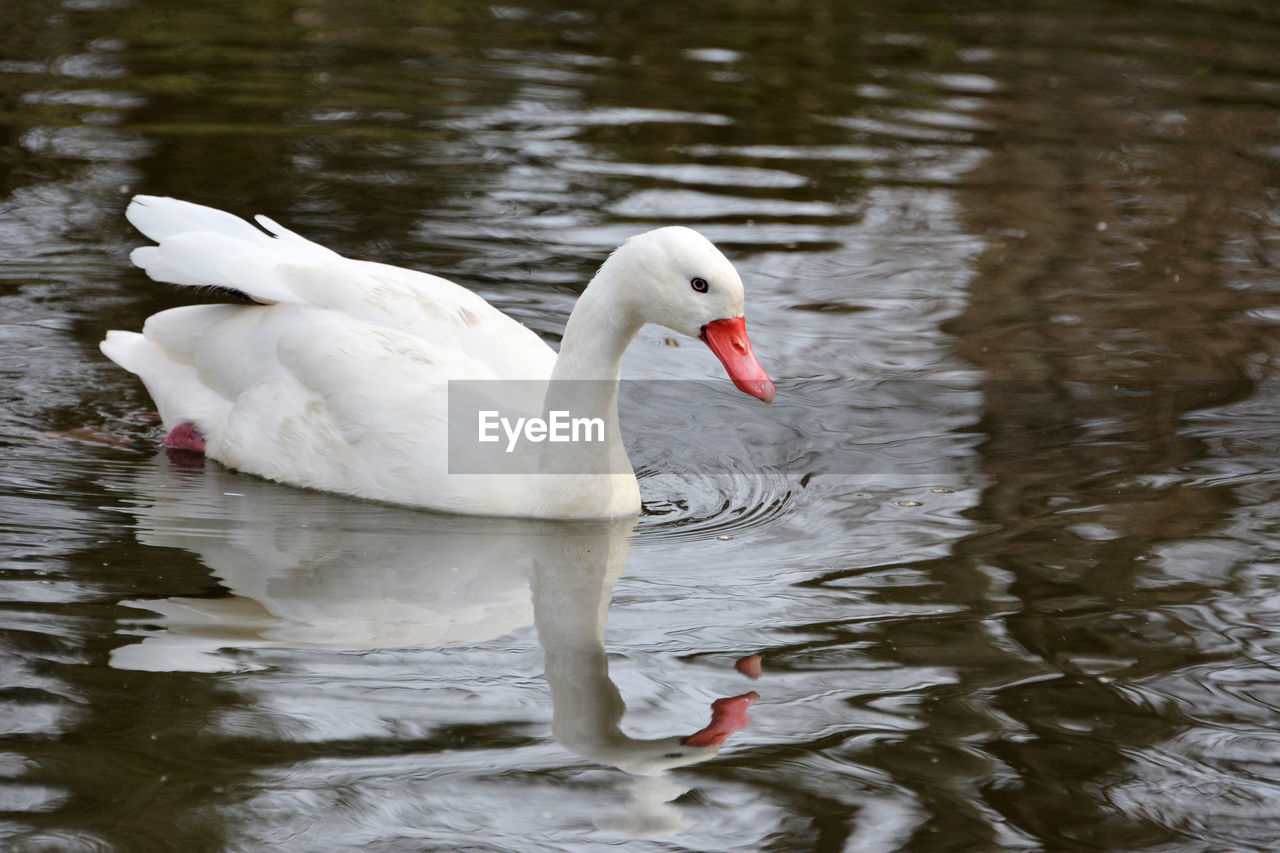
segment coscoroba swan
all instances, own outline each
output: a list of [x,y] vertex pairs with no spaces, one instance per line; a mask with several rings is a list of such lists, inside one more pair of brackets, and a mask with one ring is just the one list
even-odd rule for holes
[[[578,301],[568,320],[558,355],[534,333],[475,294],[443,278],[397,267],[345,258],[262,217],[256,219],[265,232],[229,213],[169,198],[137,196],[126,211],[129,221],[158,245],[135,249],[131,260],[156,281],[237,290],[255,303],[191,305],[163,311],[148,318],[141,333],[110,331],[100,346],[109,358],[141,378],[158,407],[169,446],[198,451],[230,467],[284,483],[392,503],[458,513],[551,518],[599,518],[633,514],[640,509],[639,490],[617,427],[617,386],[623,352],[642,326],[651,322],[707,342],[739,389],[768,403],[776,388],[759,364],[745,332],[743,283],[732,265],[706,238],[685,227],[665,227],[633,237],[609,256]],[[449,470],[449,381],[454,380],[538,380],[548,400],[563,386],[587,387],[585,406],[605,415],[606,469],[572,467],[573,447],[557,448],[557,473],[461,473]]]

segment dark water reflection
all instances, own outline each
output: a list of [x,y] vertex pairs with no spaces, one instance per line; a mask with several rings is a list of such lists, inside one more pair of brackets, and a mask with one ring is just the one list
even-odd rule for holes
[[[1269,4],[1239,0],[1133,3],[757,3],[556,5],[47,2],[15,0],[0,20],[0,532],[1,550],[0,834],[13,850],[563,850],[614,846],[659,850],[1273,850],[1280,831],[1277,407],[1275,369],[1280,217],[1280,18]],[[554,340],[577,293],[605,252],[635,230],[675,222],[696,225],[737,258],[748,283],[753,342],[771,372],[802,390],[848,383],[850,415],[792,436],[794,453],[762,468],[711,464],[730,440],[687,427],[687,404],[650,382],[631,444],[647,507],[633,530],[461,521],[306,494],[160,455],[142,388],[96,353],[100,335],[187,299],[129,270],[128,193],[162,193],[274,218],[343,252],[446,273]],[[647,741],[688,734],[706,724],[710,701],[758,691],[753,722],[712,755],[646,758]],[[712,357],[653,328],[634,345],[623,371],[643,380],[716,376]],[[822,466],[833,447],[866,455],[869,474]],[[758,652],[765,674],[751,681],[733,664]]]

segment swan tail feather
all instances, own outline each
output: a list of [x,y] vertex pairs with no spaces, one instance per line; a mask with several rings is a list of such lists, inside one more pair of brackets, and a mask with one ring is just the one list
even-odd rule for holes
[[100,350],[116,364],[138,376],[144,384],[157,407],[166,430],[170,430],[182,423],[193,424],[207,435],[209,427],[217,421],[220,412],[228,406],[227,401],[199,382],[194,365],[175,360],[160,346],[138,333],[111,329],[100,343]]
[[241,292],[258,303],[302,302],[277,269],[283,264],[330,264],[344,260],[339,254],[308,240],[264,217],[257,219],[271,233],[266,233],[243,219],[216,209],[170,198],[139,195],[132,200],[126,212],[129,221],[158,245],[138,248],[131,253],[131,260],[154,280],[182,286],[210,286]]

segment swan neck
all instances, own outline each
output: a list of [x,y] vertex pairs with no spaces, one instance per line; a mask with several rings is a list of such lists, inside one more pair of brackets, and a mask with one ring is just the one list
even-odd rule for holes
[[607,263],[583,292],[568,320],[553,374],[552,380],[617,380],[620,376],[623,354],[642,326],[620,297],[620,289]]
[[640,507],[639,491],[618,424],[619,381],[623,354],[641,326],[620,296],[624,292],[606,264],[580,297],[568,321],[560,349],[543,402],[544,414],[559,413],[577,422],[601,422],[604,440],[574,441],[544,445],[538,466],[544,474],[568,474],[567,478],[549,477],[543,481],[549,501],[576,518],[589,505],[597,515],[614,516],[635,513]]

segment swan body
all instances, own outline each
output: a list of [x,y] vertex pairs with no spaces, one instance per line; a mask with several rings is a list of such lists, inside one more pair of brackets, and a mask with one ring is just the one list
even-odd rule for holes
[[[108,357],[143,380],[171,437],[232,468],[289,484],[397,504],[468,514],[554,518],[600,518],[634,514],[640,507],[639,490],[617,427],[617,385],[623,351],[646,322],[707,341],[739,388],[768,402],[776,390],[753,354],[745,332],[742,282],[730,262],[704,237],[685,227],[667,227],[633,237],[606,259],[570,315],[558,354],[530,330],[464,288],[437,276],[377,263],[348,259],[260,216],[262,230],[228,213],[173,199],[138,195],[126,211],[130,222],[158,245],[135,249],[131,260],[155,280],[180,285],[210,285],[242,292],[257,304],[191,304],[148,317],[141,333],[110,331],[100,346]],[[604,417],[607,467],[573,466],[574,447],[556,448],[557,474],[535,455],[523,470],[495,474],[450,472],[449,381],[522,380],[537,383],[544,413],[561,388],[589,388],[574,401]]]

